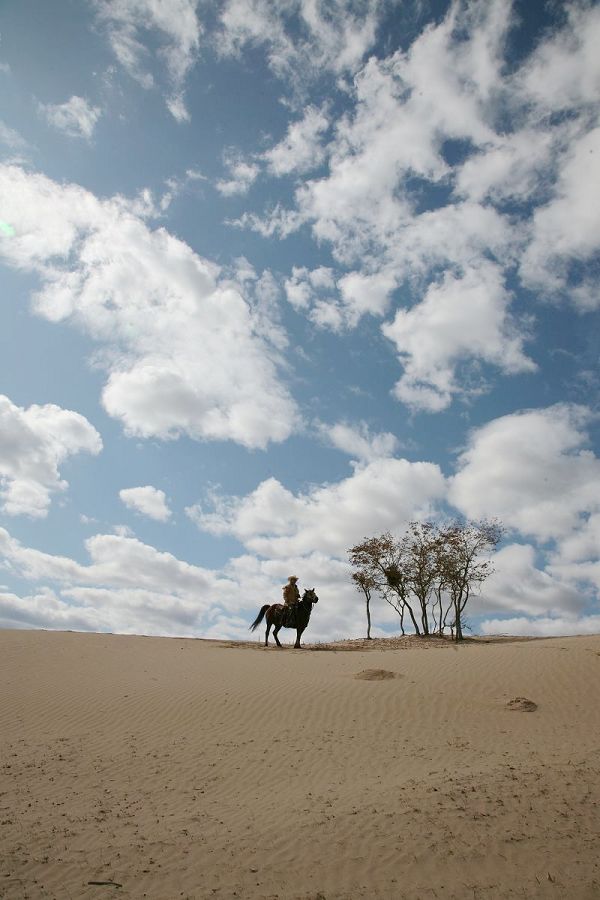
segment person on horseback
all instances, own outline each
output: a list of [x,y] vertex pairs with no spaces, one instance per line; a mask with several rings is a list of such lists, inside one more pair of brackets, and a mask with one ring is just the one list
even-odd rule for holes
[[296,607],[301,597],[299,589],[297,585],[298,577],[296,576],[289,576],[287,584],[283,588],[283,597],[286,616],[286,620],[293,621],[295,616]]

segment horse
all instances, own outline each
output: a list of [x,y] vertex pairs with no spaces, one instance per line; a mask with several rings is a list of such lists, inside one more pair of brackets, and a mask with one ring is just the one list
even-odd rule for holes
[[278,647],[282,646],[278,638],[278,631],[283,627],[296,628],[297,635],[294,649],[301,649],[300,638],[307,626],[310,618],[313,606],[319,600],[314,589],[305,589],[302,599],[293,607],[287,607],[282,604],[266,604],[261,608],[257,617],[250,627],[251,632],[255,630],[265,617],[267,626],[265,638],[265,646],[268,646],[268,640],[270,629],[274,626],[273,635]]

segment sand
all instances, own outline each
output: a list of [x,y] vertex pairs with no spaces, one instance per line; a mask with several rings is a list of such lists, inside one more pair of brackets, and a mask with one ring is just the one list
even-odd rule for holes
[[393,644],[350,642],[342,649],[264,650],[257,644],[34,631],[0,631],[0,897],[17,898],[322,898],[600,898],[600,636],[451,645],[410,641]]

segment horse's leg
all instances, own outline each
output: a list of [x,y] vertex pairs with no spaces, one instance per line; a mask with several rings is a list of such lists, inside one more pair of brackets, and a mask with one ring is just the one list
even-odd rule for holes
[[272,621],[271,620],[267,618],[267,625],[265,637],[265,646],[268,646],[268,639],[270,630],[272,625]]
[[278,633],[281,627],[283,627],[279,624],[275,626],[273,633],[274,638],[278,647],[282,646],[280,642],[278,637]]
[[297,649],[302,649],[300,642],[300,639],[302,634],[304,630],[304,628],[296,628],[297,634],[296,642],[295,643],[294,648]]

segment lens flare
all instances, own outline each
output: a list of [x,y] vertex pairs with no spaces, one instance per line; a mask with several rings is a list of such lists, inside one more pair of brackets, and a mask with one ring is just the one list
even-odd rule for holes
[[11,225],[4,221],[0,220],[0,232],[6,236],[11,237],[15,235],[15,229]]

